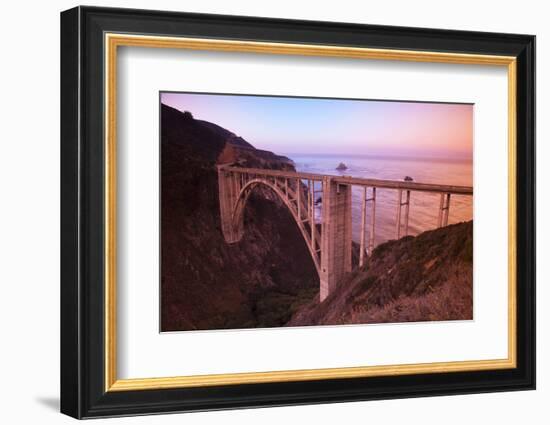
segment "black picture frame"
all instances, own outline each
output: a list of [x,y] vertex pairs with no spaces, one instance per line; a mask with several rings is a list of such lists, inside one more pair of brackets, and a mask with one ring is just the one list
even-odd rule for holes
[[[535,36],[527,35],[441,30],[247,17],[88,7],[77,7],[61,13],[61,413],[80,418],[320,403],[535,389]],[[106,32],[146,34],[286,43],[304,43],[321,45],[515,56],[517,61],[517,367],[512,369],[286,382],[114,392],[105,391],[104,254],[104,203],[105,173],[103,136],[104,132],[104,36]]]

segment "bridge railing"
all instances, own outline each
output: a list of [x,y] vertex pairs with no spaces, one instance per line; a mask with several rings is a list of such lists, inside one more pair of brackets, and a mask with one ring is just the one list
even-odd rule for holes
[[287,178],[322,181],[324,177],[331,177],[332,180],[342,184],[394,189],[398,189],[414,191],[421,191],[439,193],[445,193],[465,195],[473,195],[473,188],[469,186],[445,185],[422,183],[407,181],[362,178],[358,177],[329,175],[278,170],[249,168],[244,168],[232,166],[223,166],[221,169],[232,172],[243,174],[252,174],[276,177]]

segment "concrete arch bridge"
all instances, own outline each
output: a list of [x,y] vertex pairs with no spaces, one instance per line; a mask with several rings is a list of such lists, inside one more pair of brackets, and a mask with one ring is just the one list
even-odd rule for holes
[[[291,213],[305,241],[319,276],[320,284],[320,301],[324,300],[334,289],[343,276],[352,270],[352,222],[351,218],[352,204],[352,186],[360,186],[363,190],[359,267],[364,264],[367,252],[373,252],[376,221],[376,189],[390,189],[396,191],[396,238],[407,235],[411,192],[430,192],[440,194],[436,227],[447,226],[452,194],[473,195],[473,187],[426,184],[415,182],[371,179],[263,169],[243,168],[219,164],[218,171],[220,211],[222,232],[227,243],[235,243],[241,240],[244,233],[244,209],[251,193],[258,187],[268,188],[279,198]],[[321,218],[317,221],[315,215],[315,203],[318,196],[322,197]],[[371,208],[370,223],[366,222],[366,209]],[[366,226],[370,228],[368,242],[366,238]]]

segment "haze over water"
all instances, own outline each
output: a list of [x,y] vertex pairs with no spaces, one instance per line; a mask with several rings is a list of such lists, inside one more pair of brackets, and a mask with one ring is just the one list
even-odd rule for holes
[[[402,180],[406,176],[412,177],[415,182],[467,186],[473,186],[473,170],[471,161],[438,159],[423,159],[359,155],[317,154],[287,154],[295,163],[296,170],[302,172],[335,175],[342,175],[365,178],[396,180]],[[437,228],[437,224],[440,195],[420,192],[411,192],[411,198],[409,214],[409,235],[416,235],[426,230]],[[377,189],[375,240],[376,245],[396,237],[397,190]],[[473,216],[473,196],[451,195],[449,224],[471,220]],[[359,242],[361,227],[361,206],[363,191],[362,187],[354,186],[352,194],[352,236],[354,241]],[[368,241],[371,211],[369,202],[367,210],[367,239]],[[340,171],[335,169],[341,161],[346,164],[348,170]],[[317,206],[316,217],[320,220],[321,206]],[[371,188],[366,195],[371,196]],[[404,226],[400,234],[404,236]],[[403,193],[403,203],[405,200],[405,193]],[[402,224],[404,210],[403,206],[402,215]]]

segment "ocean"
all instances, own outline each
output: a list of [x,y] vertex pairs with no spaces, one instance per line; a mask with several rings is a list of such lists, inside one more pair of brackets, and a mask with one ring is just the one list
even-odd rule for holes
[[[327,154],[320,155],[304,154],[287,154],[286,156],[293,160],[297,171],[312,173],[392,180],[403,180],[406,175],[412,177],[415,182],[469,186],[473,186],[473,166],[472,161],[435,159],[399,158],[393,157]],[[440,195],[420,192],[411,192],[409,219],[409,235],[416,235],[424,231],[436,228],[437,224]],[[375,246],[396,237],[396,224],[397,190],[377,189],[375,240]],[[473,216],[473,196],[452,195],[451,198],[448,224],[471,220]],[[361,203],[363,191],[362,187],[354,187],[352,194],[352,236],[354,241],[359,242],[361,229]],[[369,236],[370,208],[367,208],[367,242]],[[341,161],[349,168],[343,171],[335,170]],[[316,206],[316,220],[320,221],[321,206]],[[403,193],[403,203],[405,200],[405,193]]]

